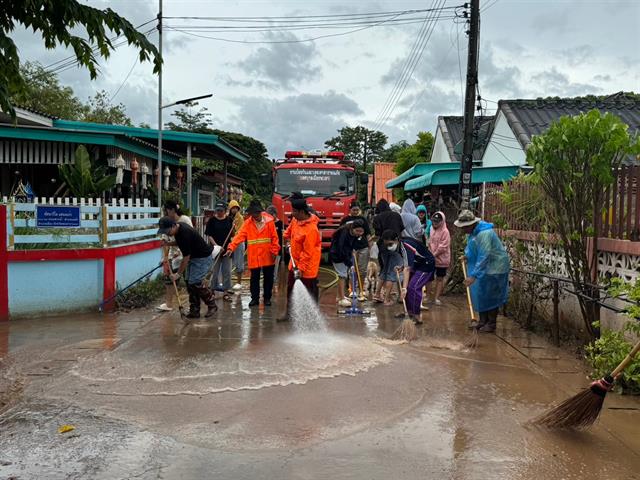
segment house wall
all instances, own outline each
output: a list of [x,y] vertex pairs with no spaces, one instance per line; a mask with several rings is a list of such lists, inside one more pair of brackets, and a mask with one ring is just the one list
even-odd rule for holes
[[436,133],[430,163],[451,163],[451,159],[444,140],[440,127],[438,127]]
[[506,118],[503,113],[499,111],[496,119],[494,128],[489,142],[485,150],[482,160],[482,167],[507,166],[518,166],[526,164],[526,155],[519,143],[510,127]]

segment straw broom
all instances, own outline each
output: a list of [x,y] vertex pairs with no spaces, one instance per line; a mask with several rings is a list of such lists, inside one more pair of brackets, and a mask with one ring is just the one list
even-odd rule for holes
[[[464,343],[465,347],[473,349],[477,348],[479,340],[478,330],[475,326],[471,335]],[[467,285],[465,288],[466,292],[467,301],[469,309],[471,321],[476,321],[475,314],[472,303],[471,298],[470,289]],[[462,257],[461,262],[464,278],[467,278],[466,258]]]
[[[401,314],[397,315],[397,317],[400,315],[405,318],[402,323],[398,328],[392,335],[391,339],[396,340],[403,340],[408,342],[417,339],[418,335],[416,326],[413,320],[408,318],[408,313],[406,305],[406,301],[404,297],[402,300],[404,310]],[[396,270],[396,274],[400,293],[400,295],[402,291],[402,287],[398,270]]]
[[630,352],[614,371],[600,379],[591,383],[590,387],[578,394],[566,400],[551,410],[532,420],[531,424],[553,429],[564,429],[571,428],[578,429],[590,427],[597,419],[601,411],[606,395],[613,387],[616,379],[633,360],[640,350],[640,341],[638,341]]

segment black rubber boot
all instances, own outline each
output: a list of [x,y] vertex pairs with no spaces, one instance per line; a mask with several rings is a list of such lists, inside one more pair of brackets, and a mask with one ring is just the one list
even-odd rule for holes
[[217,311],[217,306],[215,300],[215,296],[212,290],[205,286],[196,286],[196,291],[199,299],[201,299],[208,307],[205,317],[208,318],[215,314]]
[[187,313],[187,318],[200,318],[200,298],[196,286],[187,284],[187,290],[189,295],[189,299],[190,309],[188,315]]

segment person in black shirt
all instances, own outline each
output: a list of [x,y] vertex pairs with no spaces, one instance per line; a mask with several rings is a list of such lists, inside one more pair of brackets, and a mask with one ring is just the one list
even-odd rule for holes
[[209,307],[204,317],[211,317],[217,310],[214,294],[204,282],[205,278],[212,266],[213,261],[211,255],[213,249],[194,229],[183,223],[177,223],[172,219],[165,216],[160,219],[158,233],[174,237],[175,242],[162,242],[166,245],[177,245],[183,255],[183,259],[176,273],[171,274],[171,279],[175,281],[186,272],[185,278],[189,295],[190,309],[187,318],[200,318],[200,304],[201,300]]
[[[380,240],[378,240],[379,256],[378,260],[381,271],[385,269],[385,263],[389,262],[392,255],[384,246],[381,240],[382,234],[385,230],[391,230],[400,237],[404,228],[404,224],[400,214],[392,211],[386,199],[381,199],[376,206],[376,214],[373,220],[373,225],[375,234]],[[374,302],[382,302],[381,293],[383,282],[378,282],[374,298]]]
[[[341,221],[341,226],[356,220],[361,220],[361,222],[364,226],[364,235],[356,240],[354,243],[354,250],[358,273],[358,281],[360,282],[366,273],[369,259],[369,251],[371,236],[371,230],[368,221],[362,214],[360,207],[357,202],[353,201],[350,205],[350,210],[349,215],[345,216]],[[359,300],[364,302],[365,298],[363,285],[358,285],[358,290],[360,294]]]
[[280,253],[276,258],[274,272],[274,281],[277,289],[278,286],[277,281],[279,269],[281,263],[286,262],[283,254],[285,249],[283,241],[283,236],[284,228],[283,221],[278,217],[277,208],[273,205],[269,205],[265,211],[269,214],[275,219],[275,223],[276,231],[278,236],[280,247]]
[[[206,226],[205,233],[207,239],[211,245],[221,247],[221,253],[225,252],[230,241],[233,228],[233,220],[227,214],[227,209],[225,203],[219,201],[214,208],[214,216],[210,218]],[[211,289],[215,291],[221,286],[224,292],[223,300],[231,302],[233,293],[231,281],[231,273],[232,259],[229,257],[223,257],[214,259],[214,264],[211,282]]]

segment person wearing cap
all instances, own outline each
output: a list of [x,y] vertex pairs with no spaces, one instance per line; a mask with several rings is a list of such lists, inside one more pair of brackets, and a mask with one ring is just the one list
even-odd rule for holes
[[318,226],[319,218],[310,211],[305,199],[295,199],[291,201],[292,215],[295,220],[286,231],[285,240],[289,240],[291,257],[288,267],[289,271],[287,287],[287,308],[285,316],[277,319],[280,321],[288,320],[289,305],[292,291],[298,279],[305,286],[313,299],[317,302],[319,297],[318,276],[321,259],[321,236]]
[[252,200],[247,210],[249,216],[231,242],[225,255],[230,256],[243,242],[247,242],[247,248],[248,266],[251,273],[250,284],[251,300],[249,304],[250,307],[259,305],[260,287],[260,275],[263,274],[263,299],[264,305],[270,307],[274,281],[274,263],[280,249],[274,218],[264,211],[259,201]]
[[199,318],[201,300],[207,305],[208,309],[204,317],[211,317],[217,310],[214,294],[204,281],[212,266],[213,260],[211,256],[213,249],[193,228],[183,223],[175,222],[172,218],[165,216],[160,219],[158,234],[167,235],[174,238],[173,242],[164,241],[164,245],[170,246],[175,245],[180,249],[183,258],[176,272],[171,274],[170,278],[175,282],[184,274],[189,296],[190,309],[187,318]]
[[435,283],[434,302],[435,305],[441,305],[440,297],[443,291],[445,278],[451,261],[451,244],[450,235],[446,223],[446,218],[443,212],[439,211],[433,214],[431,218],[432,227],[429,236],[429,248],[435,259],[435,275],[436,279]]
[[[158,310],[168,312],[173,310],[173,305],[175,293],[170,275],[178,270],[183,257],[177,246],[164,247],[163,264],[163,281],[165,285],[165,302],[157,307]],[[176,222],[181,222],[193,227],[191,218],[182,211],[179,204],[173,200],[167,200],[163,206],[164,214]],[[163,239],[169,242],[174,242],[173,238],[165,235]]]
[[[210,218],[206,225],[205,234],[209,243],[215,248],[217,246],[225,252],[230,242],[233,229],[233,221],[227,214],[227,208],[224,202],[217,202],[214,207],[214,216]],[[231,268],[232,258],[223,256],[222,258],[216,258],[212,272],[211,287],[214,292],[221,286],[224,292],[223,301],[231,301],[233,292],[231,282]]]
[[329,254],[329,259],[333,264],[335,270],[338,276],[337,302],[339,306],[347,307],[351,305],[351,300],[346,295],[346,287],[349,276],[349,270],[353,265],[353,259],[356,242],[364,237],[365,233],[365,222],[359,219],[357,219],[342,226],[333,233]]
[[363,236],[355,241],[354,247],[355,253],[355,257],[361,277],[365,274],[369,260],[369,249],[371,245],[371,231],[368,220],[362,215],[362,211],[359,205],[356,201],[353,201],[350,206],[350,210],[349,215],[345,216],[341,221],[341,225],[343,225],[356,220],[361,220],[364,225],[365,232]]
[[[232,263],[236,273],[236,283],[233,287],[234,290],[241,290],[242,277],[245,269],[245,244],[241,242],[236,249],[232,257]],[[228,205],[229,211],[229,216],[233,222],[233,228],[232,239],[240,230],[244,222],[244,218],[240,211],[241,209],[237,200],[231,200]]]
[[493,224],[483,221],[468,210],[463,210],[453,224],[468,235],[466,248],[464,253],[467,264],[467,277],[464,282],[466,286],[470,288],[473,307],[479,314],[480,318],[478,323],[472,326],[481,332],[491,333],[495,332],[499,307],[507,303],[510,266],[509,257],[503,244],[493,228]]

